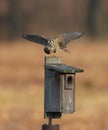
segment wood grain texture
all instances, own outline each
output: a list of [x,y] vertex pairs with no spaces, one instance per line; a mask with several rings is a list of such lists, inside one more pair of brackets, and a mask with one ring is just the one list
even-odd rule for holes
[[63,64],[46,64],[46,66],[45,64],[46,68],[57,71],[58,72],[68,74],[72,74],[82,72],[85,70],[78,68],[74,67]]
[[[44,80],[45,85],[44,83],[45,89],[44,94],[45,98],[44,107],[45,117],[50,116],[53,118],[59,118],[61,115],[61,93],[60,78],[60,73],[59,73],[56,71],[50,69],[45,67],[45,82]],[[55,59],[57,58],[49,58],[48,56],[48,60],[46,57],[45,59],[45,63],[47,64],[51,64],[52,61],[52,64],[56,64],[54,63],[58,64],[60,63],[60,59],[59,58]]]
[[[75,74],[64,74],[62,75],[61,76],[61,80],[62,94],[62,98],[61,96],[62,100],[61,98],[62,108],[62,113],[73,113],[75,110]],[[68,83],[68,78],[71,77],[72,77],[72,82],[70,83]]]

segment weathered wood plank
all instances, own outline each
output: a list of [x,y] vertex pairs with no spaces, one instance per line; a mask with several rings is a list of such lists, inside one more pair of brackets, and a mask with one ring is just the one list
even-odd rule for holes
[[[45,79],[44,83],[45,89],[44,93],[45,99],[44,109],[45,117],[50,116],[53,118],[59,118],[61,115],[61,93],[60,78],[60,73],[56,72],[58,71],[51,70],[47,68],[46,67],[45,65]],[[55,64],[60,64],[61,60],[60,58],[54,59],[56,58],[49,58],[48,56],[48,60],[46,57],[45,60],[45,64],[49,64],[53,63],[51,64],[57,63]]]
[[[65,74],[67,75],[63,74],[61,76],[61,80],[62,94],[61,103],[62,103],[61,107],[62,105],[62,113],[73,113],[75,110],[75,74]],[[72,80],[73,81],[68,81],[68,77],[69,79],[71,76]]]
[[74,67],[65,65],[66,64],[46,64],[45,67],[49,69],[57,71],[61,73],[70,73],[70,74],[74,73],[83,72],[85,70],[78,68]]
[[45,61],[44,61],[46,66],[46,64],[51,64],[53,65],[56,64],[62,64],[61,57],[52,56],[51,58],[51,56],[47,56],[46,58],[45,56]]
[[48,112],[61,112],[60,103],[60,76],[57,72],[48,70],[47,68],[46,70],[46,74],[45,89],[45,100],[46,98],[45,103],[45,107],[46,105],[45,111]]

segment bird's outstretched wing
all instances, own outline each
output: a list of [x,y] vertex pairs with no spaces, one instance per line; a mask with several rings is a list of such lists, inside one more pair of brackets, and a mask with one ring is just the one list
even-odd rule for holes
[[23,38],[36,43],[40,44],[44,46],[48,45],[48,40],[43,37],[39,35],[35,35],[23,34],[22,36]]
[[59,35],[55,38],[55,41],[56,39],[59,44],[60,48],[66,48],[66,45],[72,41],[73,40],[80,38],[83,34],[82,32],[72,32],[68,33],[64,33]]

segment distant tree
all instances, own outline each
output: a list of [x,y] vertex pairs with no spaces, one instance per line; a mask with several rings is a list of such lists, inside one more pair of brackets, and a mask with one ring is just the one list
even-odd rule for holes
[[6,39],[6,35],[7,31],[6,33],[7,27],[6,29],[7,19],[9,8],[8,7],[9,3],[8,0],[0,0],[0,40],[2,40]]
[[91,36],[95,37],[97,34],[97,26],[96,28],[97,20],[97,16],[99,12],[97,11],[99,11],[99,7],[101,0],[89,0],[89,4],[88,13],[87,21],[88,25],[88,32]]
[[19,16],[20,9],[19,8],[20,0],[15,1],[17,0],[9,0],[9,9],[7,21],[7,33],[9,41],[10,40],[18,38],[17,37],[17,36],[21,30],[20,21],[20,16],[19,18],[20,14]]

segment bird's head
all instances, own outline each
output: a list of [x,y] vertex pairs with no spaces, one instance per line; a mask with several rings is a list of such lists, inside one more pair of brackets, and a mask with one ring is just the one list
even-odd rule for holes
[[44,49],[44,51],[47,55],[48,54],[56,53],[56,49],[52,47],[48,46],[47,45]]
[[46,47],[45,46],[44,51],[46,54],[51,54],[51,50],[50,47]]

